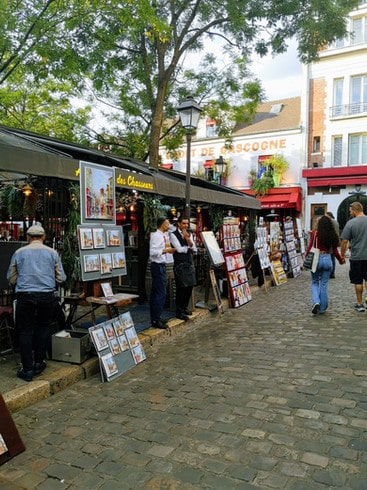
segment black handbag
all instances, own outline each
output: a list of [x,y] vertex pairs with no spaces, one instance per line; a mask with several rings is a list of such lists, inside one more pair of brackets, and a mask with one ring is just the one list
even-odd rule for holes
[[177,286],[182,288],[196,286],[196,273],[195,268],[193,264],[188,262],[178,264],[175,268],[175,277]]

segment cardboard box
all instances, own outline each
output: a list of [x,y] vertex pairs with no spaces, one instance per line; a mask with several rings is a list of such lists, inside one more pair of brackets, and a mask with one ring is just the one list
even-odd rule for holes
[[89,358],[92,345],[90,338],[89,333],[83,330],[63,330],[58,332],[52,336],[52,359],[54,360],[80,364]]

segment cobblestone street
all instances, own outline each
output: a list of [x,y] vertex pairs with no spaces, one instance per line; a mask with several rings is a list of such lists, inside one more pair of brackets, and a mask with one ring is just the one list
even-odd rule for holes
[[281,286],[257,291],[250,303],[238,309],[227,310],[222,316],[212,313],[168,341],[146,350],[147,360],[110,383],[102,383],[99,375],[92,376],[47,399],[12,415],[27,450],[0,467],[0,488],[9,489],[206,489],[326,489],[333,488],[367,490],[367,353],[366,314],[353,311],[354,290],[348,279],[349,264],[337,267],[337,278],[329,281],[329,308],[326,314],[317,316],[311,314],[310,276],[307,272]]

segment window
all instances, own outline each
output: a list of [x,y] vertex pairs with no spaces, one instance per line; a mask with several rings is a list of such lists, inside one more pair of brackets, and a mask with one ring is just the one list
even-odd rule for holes
[[352,114],[359,113],[367,111],[367,75],[360,75],[362,76],[351,77],[351,92],[350,96],[351,112]]
[[333,166],[341,166],[342,164],[342,137],[338,136],[333,138],[333,145],[332,152]]
[[215,137],[217,133],[216,121],[215,120],[207,119],[206,122],[206,137],[209,138]]
[[335,116],[342,115],[343,93],[343,91],[344,79],[342,78],[338,79],[334,79],[333,88],[333,116]]
[[367,163],[367,133],[361,133],[363,134],[351,135],[349,137],[349,165],[359,165]]
[[354,45],[366,42],[367,38],[367,18],[365,17],[361,17],[352,20],[351,31],[352,29],[351,38],[351,44]]
[[313,153],[320,153],[320,136],[315,136],[313,139]]

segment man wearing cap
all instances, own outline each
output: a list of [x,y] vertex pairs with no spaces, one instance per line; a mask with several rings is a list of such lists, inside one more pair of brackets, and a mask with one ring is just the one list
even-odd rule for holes
[[367,217],[364,213],[362,204],[357,201],[350,204],[349,210],[351,218],[346,224],[341,235],[341,250],[340,254],[343,259],[349,246],[351,251],[350,260],[350,269],[349,274],[350,282],[354,284],[357,303],[354,305],[354,309],[359,312],[365,312],[365,307],[363,303],[363,283],[367,287],[366,280],[367,282]]
[[45,232],[42,226],[34,225],[27,230],[27,237],[28,245],[17,250],[12,257],[7,274],[7,278],[11,285],[15,285],[16,298],[15,321],[19,339],[19,344],[22,367],[17,372],[18,377],[28,382],[33,380],[33,375],[40,374],[46,367],[45,358],[51,335],[51,326],[55,318],[58,305],[56,294],[56,285],[62,283],[66,278],[59,255],[55,250],[43,244],[45,237]]

